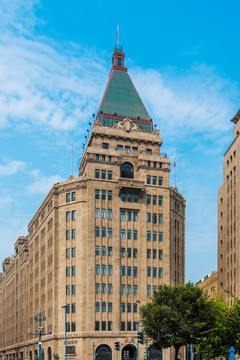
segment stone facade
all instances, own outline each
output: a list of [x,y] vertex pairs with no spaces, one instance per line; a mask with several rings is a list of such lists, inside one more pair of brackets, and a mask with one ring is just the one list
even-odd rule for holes
[[218,273],[215,271],[211,273],[213,274],[207,275],[201,280],[194,284],[201,288],[206,295],[211,298],[215,298],[218,292]]
[[[176,188],[170,187],[169,179],[170,171],[170,160],[159,152],[162,142],[158,130],[144,132],[139,126],[140,120],[135,122],[127,117],[110,127],[103,126],[103,120],[95,120],[79,168],[79,177],[75,178],[71,176],[66,182],[55,184],[30,222],[28,229],[28,238],[18,238],[15,247],[15,255],[3,262],[3,272],[0,276],[0,351],[7,360],[22,359],[34,359],[38,345],[38,336],[28,335],[28,327],[36,334],[38,323],[33,319],[38,313],[40,307],[46,319],[43,324],[45,334],[52,330],[51,334],[43,336],[42,343],[45,359],[64,358],[64,309],[60,306],[67,303],[67,350],[69,359],[87,360],[93,357],[93,352],[99,355],[95,358],[100,359],[99,349],[105,348],[111,355],[105,359],[115,359],[114,342],[120,341],[119,359],[136,359],[138,315],[139,307],[149,301],[155,289],[162,284],[183,284],[185,279],[185,200]],[[146,346],[139,345],[141,360]],[[170,352],[164,351],[165,360],[170,360]]]

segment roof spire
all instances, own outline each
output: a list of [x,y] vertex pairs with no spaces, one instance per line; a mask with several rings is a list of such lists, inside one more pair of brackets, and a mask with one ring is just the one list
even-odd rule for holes
[[119,47],[119,26],[117,23],[117,47]]

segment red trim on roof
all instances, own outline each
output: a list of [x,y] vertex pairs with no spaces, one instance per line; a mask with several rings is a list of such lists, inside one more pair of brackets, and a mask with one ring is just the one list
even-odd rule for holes
[[118,70],[127,72],[127,68],[125,67],[124,67],[113,65],[111,70]]
[[[97,116],[103,116],[119,119],[124,119],[128,116],[123,116],[110,114],[98,112]],[[132,120],[139,122],[147,123],[151,124],[153,123],[152,120],[138,119],[139,118],[128,117]]]

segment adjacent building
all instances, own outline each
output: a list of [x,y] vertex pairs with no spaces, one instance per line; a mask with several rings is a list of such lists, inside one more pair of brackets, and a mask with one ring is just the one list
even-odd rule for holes
[[[86,360],[96,355],[96,359],[115,359],[114,342],[120,342],[119,359],[136,359],[138,315],[139,306],[146,303],[160,284],[185,284],[185,200],[176,188],[170,187],[170,161],[166,154],[161,153],[162,140],[157,129],[153,129],[153,123],[124,66],[124,54],[121,47],[116,47],[112,59],[112,67],[106,89],[81,160],[78,178],[71,176],[67,181],[55,184],[29,223],[27,237],[20,237],[15,244],[15,254],[3,261],[3,271],[0,276],[0,351],[7,360],[24,359],[33,360],[37,354],[38,336],[28,334],[28,328],[33,333],[38,332],[38,322],[33,319],[40,311],[47,318],[43,323],[45,333],[53,332],[42,337],[43,354],[45,359],[64,358],[64,331],[65,327],[64,312],[66,308],[67,354],[68,359]],[[141,360],[146,345],[139,345]],[[170,360],[170,353],[166,352],[165,360]]]
[[218,292],[218,273],[215,271],[214,270],[211,274],[207,275],[202,279],[198,281],[195,285],[196,285],[201,288],[206,295],[210,298],[215,298]]

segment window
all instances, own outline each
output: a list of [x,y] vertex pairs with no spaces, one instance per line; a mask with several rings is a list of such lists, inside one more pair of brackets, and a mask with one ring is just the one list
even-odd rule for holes
[[157,185],[157,177],[155,176],[153,176],[153,185]]
[[121,331],[125,331],[125,322],[121,322]]
[[162,205],[163,203],[163,197],[162,196],[158,196],[158,205]]
[[104,220],[106,217],[106,209],[102,209],[101,212],[101,216]]
[[133,240],[137,240],[137,230],[133,230]]
[[156,162],[153,162],[153,167],[156,168]]
[[163,182],[163,178],[162,177],[158,177],[158,185],[161,186],[162,186]]
[[112,331],[112,321],[108,321],[108,331]]
[[128,202],[132,202],[132,195],[133,194],[129,193],[127,195],[127,200]]
[[102,275],[106,275],[106,265],[102,265],[101,268],[101,273]]
[[74,332],[76,331],[76,323],[74,322],[72,322],[71,326],[72,324],[72,328],[71,331]]
[[147,241],[150,241],[151,239],[151,232],[149,231],[147,231]]
[[157,268],[153,267],[153,277],[156,277],[157,275]]
[[100,291],[100,285],[101,284],[97,283],[95,285],[95,293],[99,293]]
[[67,193],[66,196],[66,202],[69,203],[70,201],[70,193]]
[[95,274],[100,274],[100,265],[95,265]]
[[76,286],[74,285],[72,285],[72,295],[75,295],[76,293]]
[[103,156],[102,154],[102,161],[105,162],[105,158],[106,159],[104,154]]
[[128,152],[129,154],[130,150],[130,146],[125,146],[125,152]]
[[106,331],[106,321],[102,321],[102,331]]
[[133,267],[133,276],[137,276],[137,267]]
[[100,303],[99,302],[95,302],[95,312],[99,312],[100,310]]
[[133,312],[136,313],[137,313],[137,303],[134,303],[133,306]]
[[107,143],[103,143],[102,145],[103,149],[108,149],[109,148],[109,144]]
[[146,153],[147,155],[151,155],[152,154],[152,150],[150,149],[146,149]]
[[157,286],[153,286],[153,295],[156,290],[157,290]]
[[112,238],[112,228],[108,228],[108,238]]
[[108,312],[112,312],[112,302],[109,302],[108,305]]
[[108,265],[108,275],[112,275],[112,265]]
[[95,218],[99,218],[100,216],[100,209],[99,208],[95,208]]
[[121,294],[125,294],[125,285],[121,285]]
[[76,266],[72,266],[72,276],[76,276]]
[[161,268],[157,269],[160,270],[158,272],[158,276],[161,277],[163,276],[163,269]]
[[126,200],[126,193],[122,192],[121,193],[121,200],[125,202]]
[[96,161],[99,161],[99,154],[96,154]]
[[102,200],[105,200],[106,198],[106,190],[102,190]]
[[111,294],[112,292],[112,284],[108,284],[108,294]]
[[104,227],[102,227],[101,231],[101,235],[102,237],[106,237],[106,228]]
[[102,178],[102,179],[106,179],[106,170],[102,170],[102,176],[101,174]]
[[66,332],[70,332],[70,323],[68,321],[66,324]]
[[136,147],[132,147],[132,153],[138,153],[138,148]]
[[147,221],[148,223],[151,222],[151,213],[147,213]]
[[130,313],[131,311],[131,303],[127,303],[127,312]]
[[131,285],[127,285],[127,294],[130,295],[131,293]]
[[157,196],[155,195],[153,195],[153,205],[156,205],[157,203]]
[[131,331],[131,322],[127,322],[127,331]]
[[102,283],[101,287],[101,291],[102,293],[106,293],[106,284],[104,283]]
[[163,221],[163,215],[161,214],[158,215],[159,221],[159,223],[162,223]]
[[121,303],[120,308],[121,313],[124,313],[125,311],[125,303]]
[[108,171],[108,180],[112,180],[112,171]]
[[117,150],[119,151],[123,151],[123,146],[121,145],[117,145]]
[[137,249],[135,247],[133,250],[133,258],[137,258]]
[[151,204],[151,195],[147,195],[147,204]]
[[158,235],[158,240],[161,241],[162,241],[162,236],[163,238],[162,233],[163,232],[159,232]]
[[76,230],[74,229],[72,229],[72,239],[76,239]]
[[108,191],[108,200],[112,200],[112,191],[110,191],[112,190]]
[[108,219],[112,219],[112,209],[108,209]]
[[151,161],[148,161],[148,167],[151,167]]
[[72,313],[76,313],[76,304],[74,302],[72,305]]
[[121,211],[121,221],[125,221],[125,211]]
[[100,197],[100,190],[99,189],[95,189],[95,199],[99,199]]
[[127,221],[131,221],[131,212],[129,210],[127,213]]
[[69,248],[67,249],[66,250],[66,258],[70,258],[70,248]]
[[99,227],[95,227],[95,236],[98,237],[100,236],[100,228]]
[[102,256],[106,256],[106,246],[102,246],[101,248],[101,252]]
[[121,257],[125,257],[125,248],[121,248]]
[[76,211],[74,211],[76,210],[72,211],[72,221],[75,221],[76,219]]
[[66,233],[66,240],[70,240],[70,230],[67,230]]
[[135,193],[133,195],[134,202],[137,203],[138,201],[138,195],[139,194]]
[[155,249],[153,249],[153,259],[156,259],[157,257],[157,250]]
[[131,276],[131,267],[129,265],[127,268],[127,276]]
[[131,164],[127,162],[125,163],[121,166],[121,177],[126,178],[132,178],[134,177],[133,168],[132,164]]
[[112,256],[112,247],[108,247],[108,256]]
[[122,229],[121,232],[121,239],[125,239],[125,230]]
[[70,267],[66,267],[66,277],[69,277],[70,275]]
[[136,222],[137,222],[138,214],[137,212],[133,212],[133,221]]
[[127,248],[127,257],[130,258],[131,258],[131,248]]
[[149,184],[150,186],[151,182],[151,176],[149,175],[147,175],[147,184]]
[[133,285],[133,294],[136,295],[137,293],[137,285]]
[[157,239],[157,232],[153,231],[153,235],[152,233],[153,237],[153,241],[156,241]]
[[125,266],[121,266],[121,276],[125,276]]
[[147,249],[147,258],[151,258],[151,249]]
[[151,295],[151,286],[149,285],[147,285],[147,295]]
[[157,214],[155,213],[153,213],[152,216],[153,223],[156,223],[157,221]]
[[158,256],[161,261],[162,259],[162,250],[158,250]]
[[151,275],[151,268],[149,267],[147,267],[147,277],[150,277]]
[[131,238],[131,230],[127,230],[127,239],[130,240]]
[[72,192],[72,201],[76,201],[76,192]]
[[95,331],[99,331],[100,329],[100,322],[99,321],[95,321]]
[[72,257],[75,258],[76,256],[76,248],[72,248]]
[[95,178],[99,179],[100,177],[100,170],[99,169],[95,169]]
[[137,331],[138,325],[137,326],[138,323],[137,322],[133,322],[133,331]]
[[106,302],[102,302],[101,308],[102,312],[106,312]]
[[70,212],[66,212],[66,222],[70,222]]

